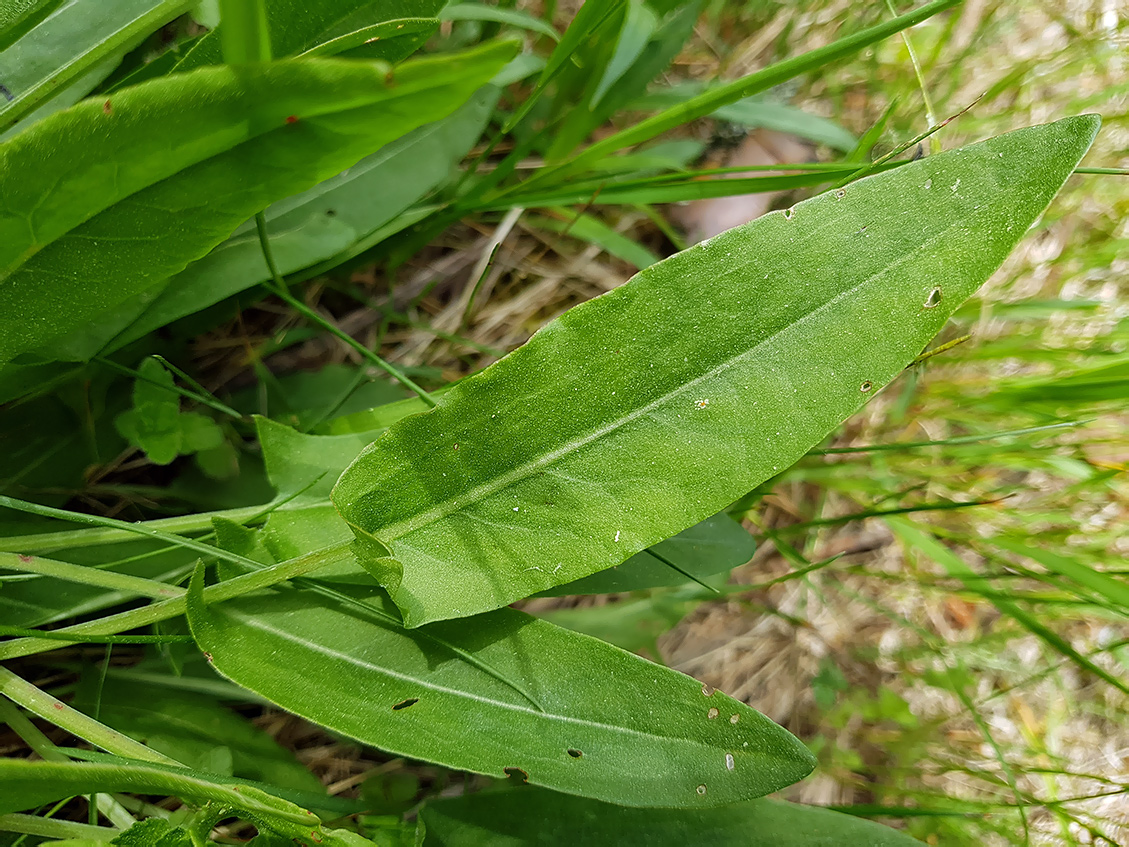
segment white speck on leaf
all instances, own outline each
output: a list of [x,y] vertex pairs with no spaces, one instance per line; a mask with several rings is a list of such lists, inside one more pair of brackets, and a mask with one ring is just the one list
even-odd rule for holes
[[727,753],[725,758],[727,771],[734,771],[735,767],[735,761],[733,755]]
[[618,542],[620,539],[621,531],[617,530],[615,534],[614,541],[614,542]]

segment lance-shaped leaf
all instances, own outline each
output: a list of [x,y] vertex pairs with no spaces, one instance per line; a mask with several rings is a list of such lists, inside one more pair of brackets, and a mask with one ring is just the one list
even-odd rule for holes
[[682,847],[689,844],[716,847],[917,847],[922,843],[905,834],[873,822],[826,809],[765,799],[752,800],[713,810],[636,810],[535,789],[497,790],[429,801],[420,815],[426,827],[425,847],[474,847],[492,845],[568,844],[572,847],[602,847],[611,843],[623,847]]
[[433,411],[402,420],[362,453],[338,481],[332,500],[356,533],[359,553],[399,606],[408,626],[483,611],[601,570],[709,516],[798,459],[910,363],[957,307],[987,279],[1050,201],[1093,141],[1100,119],[1086,115],[1015,132],[866,178],[738,227],[646,269],[623,287],[575,308],[543,328],[525,346],[445,394]]
[[227,237],[239,224],[277,199],[308,188],[410,130],[450,113],[499,70],[515,51],[513,42],[498,42],[463,53],[406,63],[391,74],[386,64],[325,59],[288,60],[251,67],[206,68],[152,81],[114,94],[102,102],[85,102],[41,121],[0,148],[0,365],[39,347],[179,271]]
[[189,592],[188,613],[193,634],[218,672],[293,712],[338,732],[392,753],[631,806],[698,808],[719,806],[771,792],[803,778],[815,761],[793,736],[748,706],[670,669],[658,666],[603,642],[507,609],[480,616],[471,627],[461,620],[408,631],[400,625],[385,594],[374,586],[337,586],[338,596],[330,599],[297,590],[270,591],[208,606],[202,602],[202,579],[195,578]]

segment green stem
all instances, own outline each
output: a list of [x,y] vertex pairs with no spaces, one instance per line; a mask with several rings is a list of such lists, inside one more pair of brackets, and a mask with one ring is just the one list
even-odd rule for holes
[[[198,402],[237,420],[244,420],[245,416],[228,406],[204,393],[186,389],[174,385],[170,386],[148,378],[137,371],[100,356],[93,360],[119,373],[150,384],[170,392]],[[153,356],[166,367],[187,381],[194,382],[184,372],[168,363],[163,357]]]
[[0,693],[33,714],[114,755],[156,763],[184,767],[180,763],[101,723],[69,706],[18,676],[6,668],[0,667]]
[[183,589],[160,582],[134,576],[82,566],[41,557],[4,552],[0,552],[0,567],[8,569],[47,576],[69,582],[94,586],[157,599],[177,597],[184,593]]
[[121,830],[69,821],[23,814],[0,814],[0,831],[12,832],[63,840],[71,839],[104,842],[109,842],[121,834]]
[[277,296],[305,317],[344,342],[373,364],[387,373],[417,395],[432,408],[438,404],[429,393],[396,367],[353,338],[305,304],[290,294],[274,260],[266,229],[266,221],[262,212],[255,217],[262,252],[273,282],[268,288]]
[[270,61],[271,49],[264,0],[220,0],[221,23],[219,27],[223,58],[226,63],[236,65]]
[[[69,530],[0,538],[0,550],[15,552],[49,552],[54,550],[98,546],[122,542],[138,534],[134,529],[127,530],[103,525],[93,529]],[[147,527],[177,534],[206,531],[212,529],[212,519],[218,516],[244,525],[263,511],[263,507],[244,507],[235,509],[216,511],[150,521],[131,525],[133,527]]]
[[[272,566],[264,567],[258,562],[250,562],[254,567],[262,569],[204,588],[204,599],[206,603],[220,602],[281,583],[341,560],[349,555],[350,542],[346,541]],[[173,618],[186,613],[185,597],[178,597],[113,615],[53,631],[53,636],[74,633],[80,635],[112,635]],[[47,651],[63,646],[63,642],[40,638],[24,638],[0,643],[0,661]],[[214,548],[216,555],[224,552]]]
[[61,752],[47,736],[38,729],[19,709],[14,703],[5,698],[0,698],[0,720],[4,723],[39,756],[46,761],[55,761],[62,762],[69,761],[66,755]]
[[[901,36],[906,46],[917,80],[922,96],[928,124],[933,126],[937,123],[935,109],[928,91],[919,59],[908,32],[903,29]],[[896,18],[898,13],[893,4],[893,0],[886,0],[886,5],[891,15]],[[935,138],[931,140],[931,148],[933,153],[940,153],[940,148],[939,144]]]

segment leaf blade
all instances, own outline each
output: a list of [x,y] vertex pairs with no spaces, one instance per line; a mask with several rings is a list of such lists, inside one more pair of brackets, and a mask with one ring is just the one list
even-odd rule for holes
[[[814,761],[798,741],[759,713],[723,694],[710,692],[689,678],[598,641],[506,609],[478,618],[473,628],[451,623],[409,632],[388,620],[386,595],[374,588],[337,586],[349,596],[371,606],[373,614],[298,592],[276,592],[208,606],[201,603],[199,580],[189,592],[189,619],[195,637],[220,673],[319,724],[387,751],[499,777],[512,775],[562,791],[633,806],[712,807],[775,790],[808,774]],[[458,658],[445,644],[474,655],[479,665]],[[652,710],[640,705],[661,696],[665,707]],[[531,691],[538,708],[520,690]]]
[[1081,117],[1023,130],[872,176],[724,234],[645,270],[622,288],[575,308],[540,331],[526,346],[452,389],[432,412],[403,420],[363,452],[338,481],[332,500],[361,542],[376,540],[395,557],[372,563],[410,625],[479,612],[604,569],[712,514],[799,458],[914,358],[954,310],[999,264],[1067,178],[1097,133],[1097,117]]

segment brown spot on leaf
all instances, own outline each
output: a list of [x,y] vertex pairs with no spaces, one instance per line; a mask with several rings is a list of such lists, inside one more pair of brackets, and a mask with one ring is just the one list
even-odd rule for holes
[[112,113],[111,101],[108,98],[103,105],[103,112],[108,115]]
[[394,710],[400,710],[405,709],[419,702],[419,698],[409,698],[391,707]]
[[299,119],[296,115],[291,115],[286,118],[285,122],[289,125],[297,123]]
[[571,748],[566,751],[570,757],[577,758],[581,758],[583,753],[579,750]]

